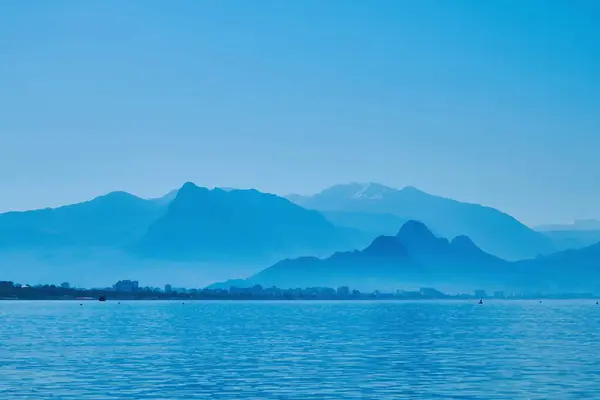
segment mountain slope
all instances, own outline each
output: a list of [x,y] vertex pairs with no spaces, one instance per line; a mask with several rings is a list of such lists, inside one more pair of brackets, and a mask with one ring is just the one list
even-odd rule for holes
[[389,213],[402,218],[422,221],[440,235],[445,237],[468,236],[479,246],[486,251],[506,259],[516,260],[550,253],[554,250],[552,240],[540,233],[534,231],[510,216],[495,209],[476,204],[466,203],[428,194],[410,186],[399,191],[376,183],[367,184],[354,183],[346,185],[337,185],[313,196],[307,197],[289,197],[306,208],[327,212],[336,212]]
[[556,231],[546,231],[542,233],[552,240],[557,250],[578,249],[592,245],[600,241],[600,230],[558,230]]
[[570,224],[558,224],[542,225],[535,227],[536,230],[541,232],[556,231],[600,231],[600,221],[592,219],[579,219]]
[[407,251],[394,237],[380,236],[373,241],[368,247],[361,251],[345,252],[339,252],[326,259],[321,259],[314,257],[305,257],[281,261],[251,277],[247,281],[247,285],[258,284],[265,286],[276,286],[282,288],[311,287],[335,287],[344,285],[364,289],[376,289],[395,288],[399,284],[418,280],[422,273],[419,267],[408,255]]
[[570,224],[541,225],[535,228],[538,232],[540,232],[553,241],[556,250],[579,249],[592,245],[600,241],[600,221],[592,219],[584,219],[582,220],[576,220]]
[[170,202],[167,212],[150,226],[146,234],[137,245],[135,250],[140,254],[153,257],[176,259],[249,259],[281,257],[306,254],[327,254],[349,246],[341,233],[318,212],[307,210],[281,197],[252,190],[227,190],[202,188],[187,182],[177,193],[176,197]]
[[516,264],[521,272],[521,280],[530,285],[543,283],[547,289],[552,289],[558,291],[571,291],[576,292],[587,291],[596,293],[600,293],[600,282],[598,278],[600,275],[600,242],[580,249],[572,249],[563,251],[546,256],[523,261]]
[[127,243],[143,235],[150,224],[164,212],[165,208],[158,204],[149,200],[145,200],[124,192],[113,192],[89,201],[52,209],[44,209],[20,212],[12,212],[0,214],[0,250],[10,250],[78,246],[119,246]]
[[509,263],[482,251],[467,237],[457,237],[451,242],[443,238],[435,237],[423,223],[415,221],[407,221],[402,227],[396,236],[380,236],[362,251],[336,253],[331,257],[324,259],[309,257],[281,261],[251,277],[246,281],[247,285],[260,284],[264,286],[277,286],[282,288],[316,286],[325,286],[334,287],[344,285],[367,290],[389,290],[414,286],[433,285],[440,287],[460,287],[470,290],[480,284],[502,287],[505,280],[509,280],[512,269]]

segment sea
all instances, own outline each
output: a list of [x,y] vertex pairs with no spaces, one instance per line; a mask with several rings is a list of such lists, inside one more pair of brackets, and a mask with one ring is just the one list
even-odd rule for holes
[[296,399],[600,399],[600,309],[595,300],[559,301],[513,301],[489,300],[480,305],[474,300],[446,301],[185,301],[109,301],[105,302],[89,301],[0,301],[0,399]]

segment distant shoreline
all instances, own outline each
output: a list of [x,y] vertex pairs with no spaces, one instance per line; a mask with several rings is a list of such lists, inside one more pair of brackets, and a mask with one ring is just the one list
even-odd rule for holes
[[[248,287],[232,287],[228,289],[173,289],[167,284],[165,290],[146,287],[140,289],[135,281],[119,281],[114,289],[108,288],[89,289],[69,287],[67,283],[61,286],[49,285],[25,286],[8,281],[0,281],[0,300],[8,301],[21,300],[57,300],[80,301],[101,301],[156,300],[177,301],[208,300],[247,301],[251,300],[264,301],[274,300],[291,301],[309,301],[320,300],[343,301],[377,300],[394,301],[419,300],[537,300],[547,300],[600,299],[600,296],[589,293],[559,293],[555,294],[539,293],[507,293],[500,291],[489,294],[480,289],[470,293],[447,294],[433,288],[424,288],[414,291],[397,290],[393,293],[376,291],[364,292],[344,286],[335,289],[327,287],[314,287],[290,289],[282,289],[275,287],[264,288],[259,285]],[[121,285],[125,288],[120,290]]]
[[[130,301],[134,302],[145,301],[168,301],[172,302],[189,301],[225,301],[229,302],[246,301],[269,302],[267,301],[290,302],[309,302],[320,301],[343,302],[377,301],[388,302],[417,301],[479,301],[479,298],[471,297],[422,298],[378,298],[374,297],[354,298],[298,298],[292,299],[260,297],[262,298],[200,298],[178,297],[152,298],[136,297],[138,298],[126,297],[114,297],[105,299],[105,302],[111,302]],[[573,300],[600,300],[600,296],[571,297],[565,296],[548,296],[546,297],[535,297],[483,298],[484,302],[505,301],[514,301]],[[29,301],[33,302],[38,301],[93,302],[100,302],[99,298],[87,298],[83,299],[75,298],[58,298],[54,297],[42,298],[10,298],[2,297],[0,301],[10,302],[11,301]]]

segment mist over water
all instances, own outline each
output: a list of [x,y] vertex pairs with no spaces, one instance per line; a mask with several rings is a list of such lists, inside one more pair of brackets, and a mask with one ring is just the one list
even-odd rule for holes
[[600,382],[596,379],[600,363],[596,354],[600,346],[600,308],[592,301],[489,301],[482,306],[473,301],[366,302],[176,302],[83,302],[0,302],[0,377],[0,399],[48,398],[85,400],[114,398],[165,399],[211,398],[218,399],[262,398],[277,399],[459,399],[575,399],[600,397]]

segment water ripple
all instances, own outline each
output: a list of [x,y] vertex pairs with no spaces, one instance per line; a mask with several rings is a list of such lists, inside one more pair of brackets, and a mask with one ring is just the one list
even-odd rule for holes
[[185,304],[166,302],[87,302],[82,306],[75,302],[0,302],[0,399],[15,399],[273,399],[600,399],[600,358],[600,308],[586,301],[529,302],[525,301],[488,302],[484,307],[468,302],[422,302],[189,302]]

